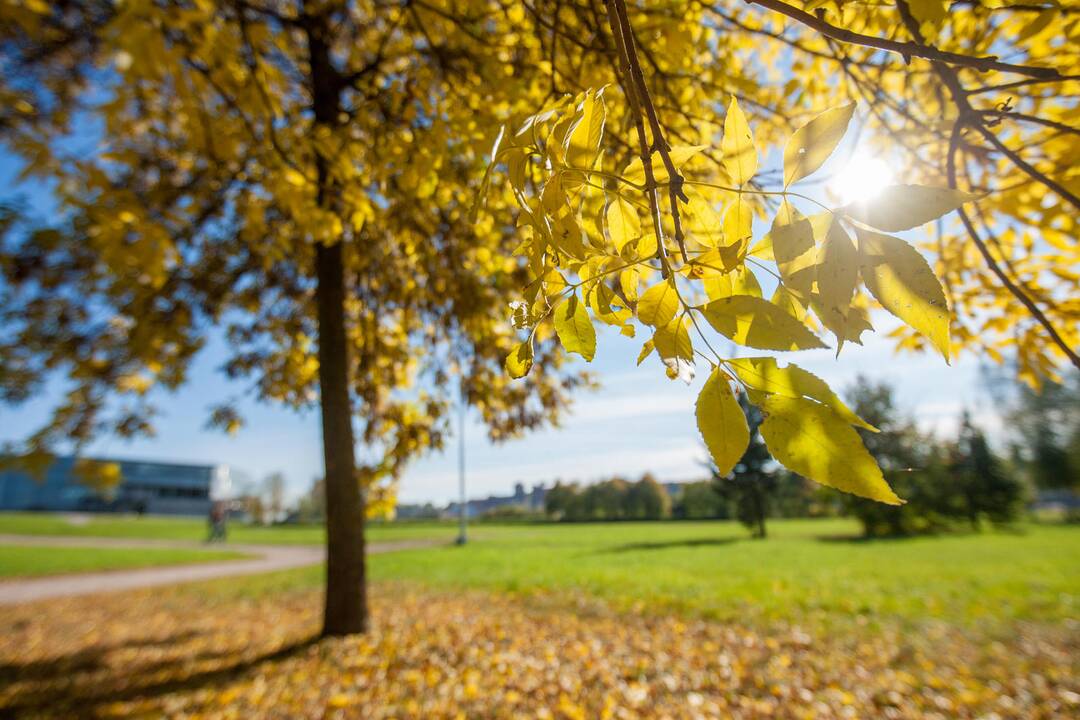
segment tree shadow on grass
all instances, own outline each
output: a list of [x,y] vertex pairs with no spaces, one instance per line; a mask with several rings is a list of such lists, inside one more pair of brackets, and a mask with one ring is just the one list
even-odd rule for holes
[[725,538],[696,538],[666,541],[629,543],[611,547],[597,552],[601,554],[624,553],[629,552],[663,550],[687,547],[723,546],[739,542],[743,538],[735,537],[727,537]]
[[137,665],[125,674],[109,667],[105,657],[111,652],[159,645],[164,646],[197,636],[199,632],[185,632],[166,638],[96,646],[50,660],[0,664],[0,689],[25,682],[27,686],[0,695],[0,717],[41,716],[64,718],[96,717],[100,705],[139,699],[151,700],[174,693],[224,686],[253,671],[263,664],[284,660],[313,646],[320,640],[318,636],[301,637],[263,653],[247,654],[226,649],[219,653],[203,652],[197,657],[212,666],[202,670],[192,668],[192,656],[186,654],[166,660]]

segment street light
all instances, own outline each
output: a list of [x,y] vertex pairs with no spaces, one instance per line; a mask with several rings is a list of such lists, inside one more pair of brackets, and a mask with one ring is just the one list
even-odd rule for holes
[[459,427],[458,434],[459,438],[458,459],[459,483],[459,532],[456,541],[456,545],[465,545],[467,541],[467,510],[465,464],[465,435],[466,405],[464,388],[463,386],[459,388]]

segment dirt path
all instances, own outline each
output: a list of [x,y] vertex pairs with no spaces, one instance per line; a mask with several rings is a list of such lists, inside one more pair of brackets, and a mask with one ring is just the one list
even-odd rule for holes
[[[323,547],[268,545],[225,544],[208,547],[240,552],[254,557],[241,559],[164,567],[122,570],[0,581],[0,605],[9,605],[51,598],[119,591],[232,576],[256,574],[314,565],[324,562],[325,551]],[[192,542],[140,539],[0,535],[0,545],[82,547],[137,547],[208,548],[204,544]],[[369,543],[368,554],[374,554],[436,545],[439,541],[421,540]]]

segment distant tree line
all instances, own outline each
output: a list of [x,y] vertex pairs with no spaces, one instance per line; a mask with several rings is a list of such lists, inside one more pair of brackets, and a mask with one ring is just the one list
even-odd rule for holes
[[767,518],[849,515],[858,518],[867,537],[921,534],[1008,524],[1018,519],[1035,493],[1048,491],[1075,501],[1080,485],[1080,381],[1073,379],[1062,385],[1047,383],[1041,393],[1011,385],[1007,397],[999,392],[995,403],[1004,410],[1009,447],[1006,455],[997,454],[971,416],[965,411],[954,436],[943,439],[920,429],[898,409],[893,388],[886,384],[859,377],[846,394],[852,409],[880,431],[860,430],[863,440],[880,465],[888,482],[907,503],[897,507],[869,501],[818,486],[782,468],[771,458],[757,430],[762,420],[756,407],[743,403],[752,437],[744,455],[730,475],[681,484],[672,496],[649,474],[634,482],[618,477],[590,485],[557,483],[547,494],[545,508],[548,519],[571,521],[674,519],[738,519],[757,537],[767,536]]
[[588,521],[641,520],[660,520],[671,516],[671,499],[664,487],[650,474],[646,474],[636,481],[629,481],[622,478],[614,478],[585,486],[558,482],[545,494],[545,511],[549,518],[573,522]]

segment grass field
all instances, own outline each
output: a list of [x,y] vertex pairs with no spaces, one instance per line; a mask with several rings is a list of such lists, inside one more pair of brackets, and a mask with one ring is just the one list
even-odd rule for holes
[[412,580],[442,586],[458,585],[515,592],[574,591],[608,600],[620,607],[671,610],[720,619],[783,619],[819,615],[829,618],[894,616],[906,619],[936,618],[974,623],[1016,619],[1054,622],[1076,617],[1080,586],[1080,527],[1026,526],[1015,532],[868,542],[837,539],[855,531],[855,524],[844,521],[786,521],[771,523],[772,536],[766,541],[748,540],[742,528],[732,523],[645,523],[478,528],[476,543],[465,548],[447,547],[375,556],[372,563],[375,577]]
[[220,550],[206,550],[159,548],[105,548],[0,546],[0,579],[6,579],[98,571],[130,569],[218,561],[246,557],[242,553]]
[[[207,537],[207,521],[200,519],[153,516],[87,515],[72,516],[60,514],[24,513],[0,513],[0,534],[39,535],[83,537],[141,538],[201,541]],[[229,540],[238,543],[267,544],[304,544],[319,545],[325,542],[325,532],[321,526],[248,526],[233,522],[229,526]],[[367,534],[370,540],[425,538],[430,537],[445,538],[448,542],[455,536],[456,528],[450,523],[401,523],[387,524],[371,523]]]
[[[843,519],[772,521],[767,541],[750,540],[741,526],[731,522],[707,522],[473,525],[467,547],[449,545],[457,530],[452,523],[373,524],[368,535],[373,540],[429,538],[448,541],[436,547],[371,556],[369,561],[373,579],[415,582],[439,588],[471,588],[521,594],[549,593],[597,598],[619,608],[674,612],[716,619],[783,620],[814,617],[827,622],[855,618],[941,619],[968,624],[1020,620],[1057,622],[1076,617],[1080,585],[1080,526],[1026,524],[1009,531],[868,542],[857,539],[858,524]],[[199,539],[205,528],[197,519],[96,517],[78,525],[59,515],[5,514],[0,515],[0,533]],[[319,543],[324,535],[319,527],[247,527],[233,524],[229,540],[252,543]],[[242,595],[319,585],[321,567],[228,582]]]
[[[371,556],[368,563],[375,580],[400,581],[441,589],[469,588],[521,595],[550,595],[565,599],[596,598],[618,609],[757,623],[806,622],[813,624],[942,621],[967,627],[1008,628],[1021,621],[1056,624],[1076,619],[1080,587],[1080,527],[1025,525],[1015,531],[868,542],[851,539],[857,525],[845,520],[771,522],[768,541],[749,540],[740,526],[729,522],[484,526],[472,528],[470,544],[462,548],[450,545]],[[214,592],[254,597],[319,586],[322,568],[309,569],[222,582]]]

